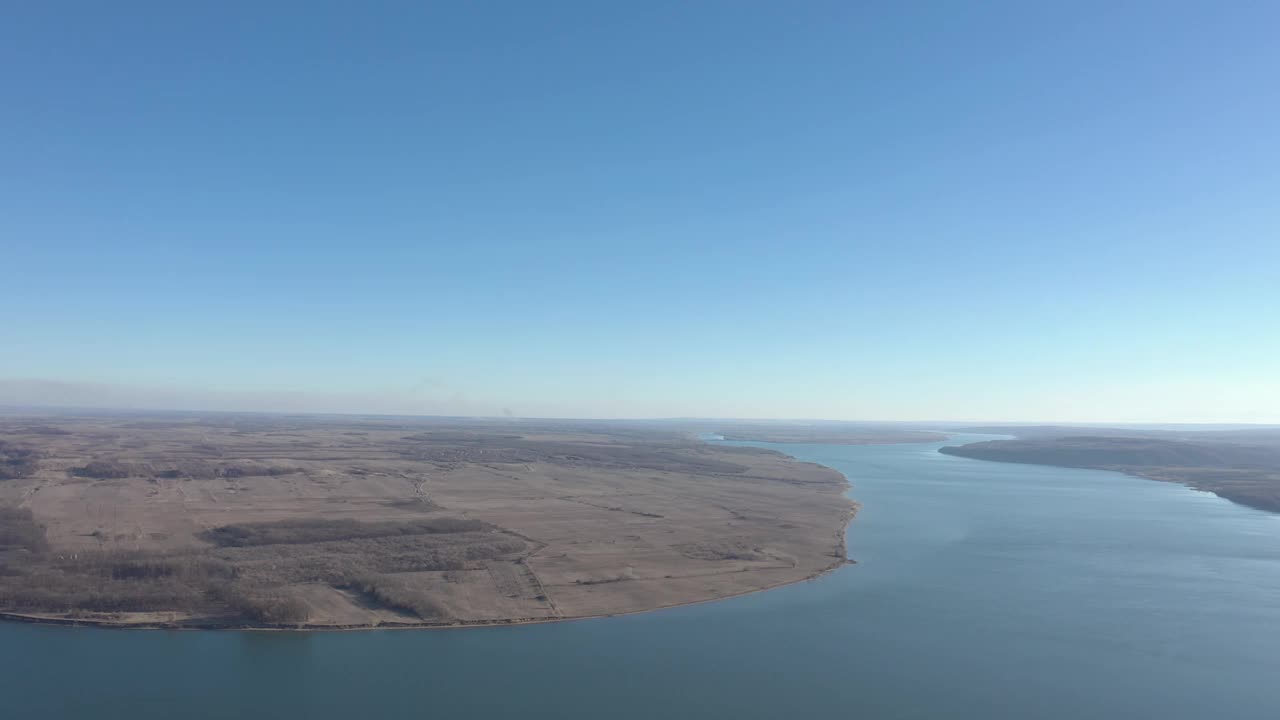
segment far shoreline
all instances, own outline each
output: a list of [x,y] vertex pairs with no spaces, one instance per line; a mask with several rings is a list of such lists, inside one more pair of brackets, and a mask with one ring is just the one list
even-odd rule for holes
[[[1179,442],[1148,438],[1079,436],[1041,439],[1015,437],[1011,439],[974,442],[940,448],[939,454],[978,461],[1111,472],[1145,480],[1179,485],[1194,491],[1207,493],[1231,503],[1269,514],[1280,514],[1280,499],[1262,480],[1254,484],[1232,482],[1232,477],[1251,472],[1264,478],[1265,472],[1220,461],[1216,468],[1206,463],[1198,465],[1142,464],[1108,455],[1111,446],[1122,443],[1143,444],[1153,447],[1155,452],[1168,448],[1179,449]],[[1084,454],[1063,455],[1063,450],[1076,451],[1072,443],[1083,446]],[[1192,450],[1213,446],[1206,444],[1195,445],[1188,441],[1181,441],[1182,445]],[[1233,448],[1230,444],[1222,443],[1220,447]]]

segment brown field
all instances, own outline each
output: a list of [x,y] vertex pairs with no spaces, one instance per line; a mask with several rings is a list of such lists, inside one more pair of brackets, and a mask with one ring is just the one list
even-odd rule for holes
[[608,423],[443,421],[411,419],[168,414],[94,417],[0,417],[0,611],[13,618],[144,626],[233,626],[337,628],[385,626],[429,626],[543,621],[635,612],[731,596],[812,578],[845,562],[843,531],[855,508],[839,473],[765,450],[702,444],[677,427]]

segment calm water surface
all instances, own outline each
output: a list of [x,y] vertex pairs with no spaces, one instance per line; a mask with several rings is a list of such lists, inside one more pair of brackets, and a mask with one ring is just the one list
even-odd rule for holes
[[935,445],[859,446],[786,445],[778,449],[845,472],[864,507],[849,532],[850,555],[859,562],[821,580],[727,601],[635,616],[552,625],[429,632],[301,633],[114,631],[0,624],[0,718],[156,718],[303,717],[315,718],[778,718],[782,717],[895,718],[1280,718],[1280,518],[1177,486],[1101,472],[991,463],[937,454]]

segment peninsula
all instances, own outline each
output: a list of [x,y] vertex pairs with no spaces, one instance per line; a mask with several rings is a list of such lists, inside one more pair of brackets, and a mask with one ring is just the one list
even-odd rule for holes
[[0,612],[10,619],[119,626],[316,628],[427,627],[548,621],[628,613],[728,597],[813,578],[845,563],[844,530],[856,507],[839,472],[769,450],[699,442],[685,427],[647,423],[482,421],[371,417],[158,414],[61,416],[0,416]]

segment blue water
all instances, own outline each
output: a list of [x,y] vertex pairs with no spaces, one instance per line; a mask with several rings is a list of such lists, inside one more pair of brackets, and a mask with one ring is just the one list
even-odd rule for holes
[[1280,718],[1280,516],[1247,509],[1182,487],[1102,472],[983,462],[937,454],[937,445],[855,446],[787,445],[778,449],[840,469],[853,481],[852,495],[865,505],[849,532],[850,555],[859,562],[820,580],[732,600],[634,616],[551,625],[426,632],[299,633],[119,631],[0,624],[0,718],[176,718],[284,717],[335,718],[783,718]]

